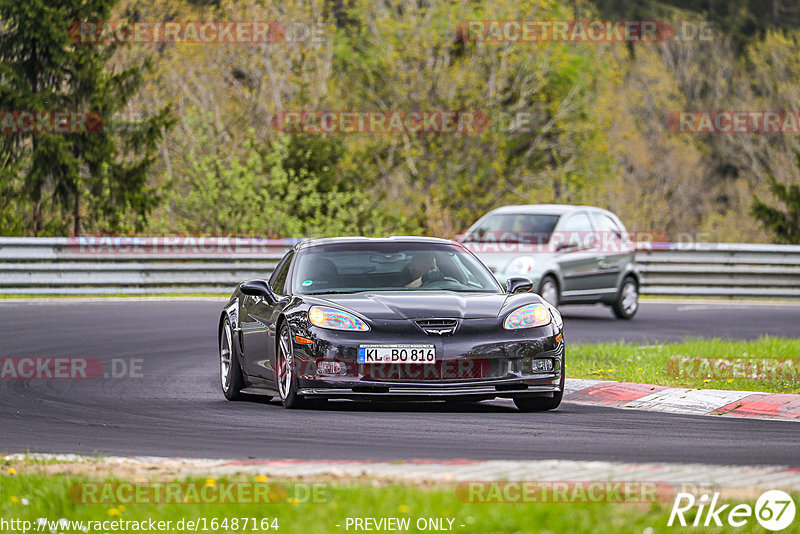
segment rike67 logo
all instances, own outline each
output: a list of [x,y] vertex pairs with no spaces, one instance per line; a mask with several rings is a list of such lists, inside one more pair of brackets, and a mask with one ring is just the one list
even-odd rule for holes
[[[701,526],[706,527],[713,526],[722,527],[725,522],[732,527],[741,527],[748,523],[754,515],[759,524],[764,528],[771,531],[780,531],[789,527],[794,521],[796,510],[795,503],[790,495],[780,490],[771,490],[762,494],[756,502],[754,509],[749,504],[739,504],[734,506],[730,504],[718,505],[720,493],[716,492],[709,498],[709,494],[704,494],[697,498],[691,493],[681,492],[677,494],[667,525],[672,527],[676,520],[680,526]],[[689,524],[684,514],[688,515]]]

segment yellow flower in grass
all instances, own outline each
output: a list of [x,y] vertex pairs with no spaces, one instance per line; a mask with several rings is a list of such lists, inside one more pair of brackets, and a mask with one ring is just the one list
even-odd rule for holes
[[215,479],[211,478],[208,478],[205,482],[205,486],[207,486],[211,487],[216,486],[216,482]]
[[728,383],[732,383],[734,380],[735,379],[732,378],[728,379]]
[[613,369],[609,369],[608,372],[610,373],[614,373],[617,372]]
[[20,501],[18,497],[14,496],[12,496],[10,500],[11,500],[12,504],[18,504]]
[[401,505],[398,507],[398,511],[401,513],[408,513],[410,509],[409,506],[405,505]]
[[707,378],[706,380],[705,378],[703,382],[706,383],[708,383],[712,380]]
[[265,483],[269,480],[268,479],[266,476],[262,475],[257,475],[256,477],[256,481],[259,483]]
[[300,500],[294,497],[293,497],[288,500],[288,501],[292,506],[296,506],[299,504]]
[[125,507],[124,505],[119,505],[118,508],[120,512],[124,512],[126,508]]
[[17,472],[15,468],[12,467],[8,469],[8,473],[11,475],[15,475]]
[[108,515],[111,516],[119,516],[120,514],[120,510],[116,508],[110,508],[108,511]]

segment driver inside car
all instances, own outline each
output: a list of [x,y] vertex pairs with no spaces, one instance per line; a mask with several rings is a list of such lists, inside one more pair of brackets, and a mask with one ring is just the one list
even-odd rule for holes
[[433,281],[431,273],[438,273],[435,257],[429,254],[416,254],[412,259],[408,267],[408,271],[410,275],[411,281],[404,286],[407,288],[415,288],[420,287],[423,283]]

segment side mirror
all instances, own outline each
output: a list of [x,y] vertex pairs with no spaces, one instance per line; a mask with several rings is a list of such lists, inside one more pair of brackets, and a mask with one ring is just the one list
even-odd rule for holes
[[240,289],[244,295],[263,298],[270,304],[276,303],[277,299],[266,281],[262,280],[250,280],[240,284]]
[[506,287],[507,293],[512,294],[523,292],[528,292],[532,291],[533,287],[533,282],[529,278],[521,276],[515,276],[509,278],[506,282]]

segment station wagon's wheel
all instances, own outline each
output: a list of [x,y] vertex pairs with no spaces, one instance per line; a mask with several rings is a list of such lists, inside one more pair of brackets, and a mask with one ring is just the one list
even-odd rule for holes
[[629,319],[633,317],[638,310],[638,282],[631,276],[627,276],[623,281],[622,285],[619,291],[616,299],[612,306],[615,316],[621,319]]
[[558,307],[560,298],[559,295],[559,289],[558,284],[554,277],[550,275],[546,275],[542,280],[540,284],[538,294],[545,300],[554,306]]
[[292,343],[292,339],[290,327],[284,323],[281,328],[278,343],[276,358],[276,378],[279,394],[284,407],[291,409],[300,407],[304,405],[304,399],[297,394],[298,386]]
[[241,392],[245,385],[243,376],[239,362],[237,349],[233,339],[231,324],[227,317],[220,332],[219,348],[220,350],[220,378],[222,390],[225,397],[229,400],[239,400],[245,396]]

